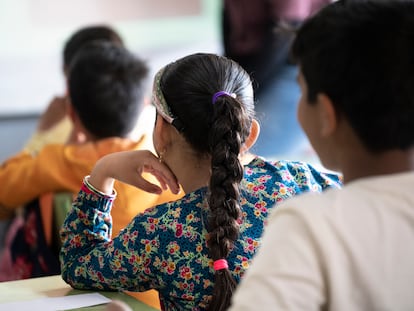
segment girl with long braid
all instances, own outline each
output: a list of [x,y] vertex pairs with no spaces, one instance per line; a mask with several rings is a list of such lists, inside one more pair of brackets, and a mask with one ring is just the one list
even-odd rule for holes
[[[254,117],[254,100],[252,84],[249,75],[234,61],[221,56],[200,53],[187,56],[165,66],[155,75],[152,101],[157,111],[153,134],[153,142],[157,155],[147,151],[138,151],[115,153],[100,159],[85,180],[61,231],[63,246],[61,252],[62,278],[73,287],[84,289],[141,291],[155,289],[159,291],[162,310],[226,310],[229,306],[232,293],[243,276],[259,246],[267,215],[276,204],[294,195],[307,191],[322,192],[325,188],[340,187],[341,180],[338,175],[321,171],[308,164],[296,161],[283,161],[269,162],[257,156],[247,156],[259,133],[259,126]],[[175,193],[184,192],[182,199],[153,207],[140,214],[116,237],[111,236],[111,207],[116,197],[115,180],[133,185],[149,192],[159,193],[168,187]],[[141,176],[145,172],[158,177],[159,185],[150,184]]]

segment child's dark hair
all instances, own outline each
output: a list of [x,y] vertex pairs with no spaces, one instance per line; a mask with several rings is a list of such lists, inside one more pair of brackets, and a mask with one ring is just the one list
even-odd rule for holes
[[[238,220],[240,216],[239,184],[243,177],[243,168],[238,158],[242,146],[249,134],[254,112],[254,104],[252,86],[249,75],[235,62],[227,58],[211,54],[198,53],[185,57],[165,67],[160,82],[161,90],[172,113],[180,122],[179,129],[187,141],[199,153],[200,157],[211,156],[211,177],[209,187],[208,205],[210,209],[208,246],[211,257],[214,261],[227,258],[239,233]],[[228,269],[223,269],[215,272],[215,283],[212,301],[209,306],[209,310],[224,310],[228,308],[231,296],[236,284]],[[213,94],[224,91],[232,95],[220,96],[213,102]]]
[[308,100],[311,104],[315,102],[318,93],[326,94],[331,98],[340,118],[345,118],[351,125],[367,149],[373,152],[381,152],[392,149],[404,150],[413,146],[414,142],[414,9],[414,1],[362,1],[344,1],[340,0],[324,8],[300,28],[292,48],[293,57],[297,60],[306,82],[308,90]]
[[92,41],[99,40],[107,41],[112,42],[120,46],[124,46],[123,40],[119,34],[111,27],[107,25],[92,25],[81,28],[74,33],[66,42],[64,46],[63,53],[63,64],[64,68],[68,67],[73,58],[78,50],[85,44]]
[[147,88],[148,67],[145,63],[124,48],[110,42],[96,41],[84,45],[76,55],[69,67],[69,95],[73,106],[84,126],[97,139],[112,137],[124,137],[130,133],[136,124],[139,114],[143,106],[145,92]]

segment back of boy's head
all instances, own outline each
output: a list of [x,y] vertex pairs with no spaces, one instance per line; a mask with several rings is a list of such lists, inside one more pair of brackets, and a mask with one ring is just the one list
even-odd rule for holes
[[63,66],[65,71],[67,68],[78,50],[85,44],[92,41],[98,40],[102,40],[112,42],[120,46],[125,46],[121,37],[114,29],[109,26],[105,25],[92,25],[90,26],[82,27],[73,34],[70,37],[66,42],[63,51]]
[[124,48],[110,42],[96,41],[84,45],[75,57],[69,67],[69,95],[73,107],[85,128],[98,139],[110,137],[125,137],[132,131],[136,124],[138,116],[144,104],[144,97],[147,87],[148,68],[145,63]]
[[318,93],[324,93],[330,97],[338,113],[338,118],[346,118],[366,148],[372,152],[381,152],[393,149],[406,150],[414,145],[414,1],[374,1],[364,0],[344,1],[340,0],[324,8],[300,28],[292,48],[293,57],[297,60],[306,82],[308,90],[308,101],[314,104]]

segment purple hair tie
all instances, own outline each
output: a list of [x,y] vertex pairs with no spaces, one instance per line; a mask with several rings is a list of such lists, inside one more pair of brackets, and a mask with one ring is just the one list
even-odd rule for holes
[[236,96],[236,94],[235,93],[231,93],[231,94],[225,91],[221,91],[217,92],[213,95],[212,100],[212,104],[216,104],[215,103],[218,98],[218,97],[223,96],[229,96],[235,98]]

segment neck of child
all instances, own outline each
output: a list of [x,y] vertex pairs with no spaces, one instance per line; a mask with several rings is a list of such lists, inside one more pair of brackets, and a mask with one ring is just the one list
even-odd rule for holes
[[[72,132],[68,139],[67,144],[80,144],[97,142],[107,138],[99,138],[92,134],[87,131],[72,131]],[[118,137],[126,139],[137,142],[141,140],[144,137],[145,133],[141,132],[139,133],[135,132],[130,132],[130,133],[121,137],[122,136],[112,136],[114,137]],[[152,145],[150,143],[146,148],[151,149]]]
[[175,152],[169,150],[168,154],[165,158],[165,162],[174,173],[179,183],[183,189],[185,193],[189,193],[201,188],[208,186],[211,174],[211,161],[210,157],[203,157],[197,156],[191,152],[186,152],[182,150]]
[[407,172],[414,172],[414,147],[406,150],[395,149],[377,153],[367,151],[353,152],[352,154],[344,155],[342,163],[342,171],[344,178],[344,182],[347,183],[354,180],[366,177],[395,174]]

